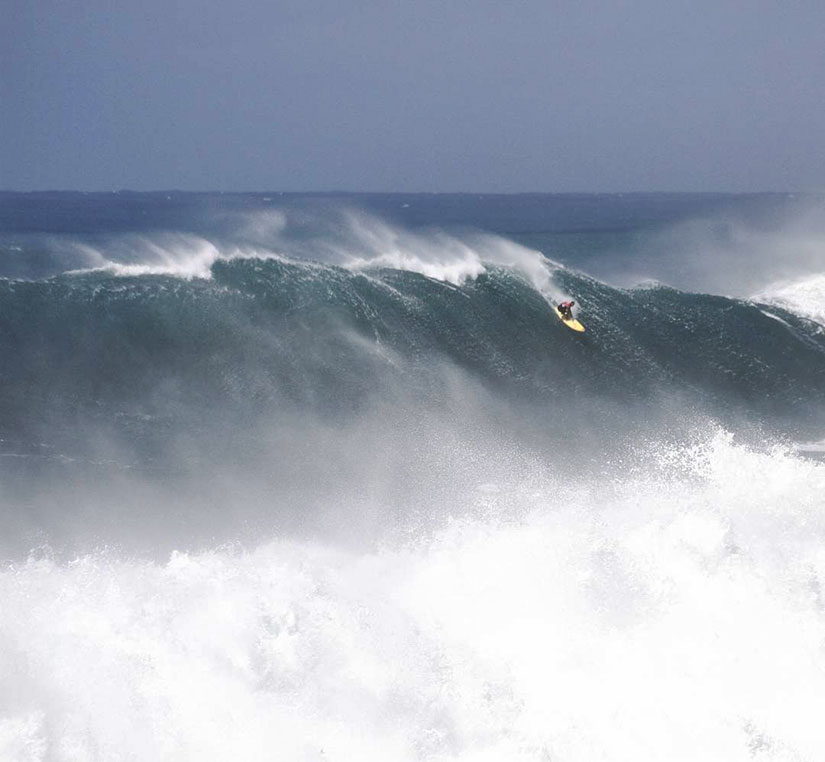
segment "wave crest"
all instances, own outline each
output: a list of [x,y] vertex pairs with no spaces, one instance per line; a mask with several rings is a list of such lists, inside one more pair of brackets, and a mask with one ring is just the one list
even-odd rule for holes
[[751,298],[755,301],[772,304],[825,325],[825,274],[818,273],[791,281],[784,281],[776,283]]

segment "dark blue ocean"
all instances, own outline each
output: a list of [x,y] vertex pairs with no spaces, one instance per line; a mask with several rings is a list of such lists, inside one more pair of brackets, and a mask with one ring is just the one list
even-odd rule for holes
[[[825,737],[819,721],[825,682],[825,196],[810,194],[619,194],[605,195],[89,193],[0,193],[0,758],[12,760],[643,760],[647,759],[812,760],[821,758]],[[553,305],[570,298],[586,332],[573,333],[557,318]]]

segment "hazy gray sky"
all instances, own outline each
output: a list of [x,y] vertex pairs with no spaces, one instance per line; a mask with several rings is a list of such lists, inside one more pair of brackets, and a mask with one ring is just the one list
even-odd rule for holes
[[0,0],[0,189],[403,190],[416,191],[825,190],[825,1],[533,0],[133,0]]

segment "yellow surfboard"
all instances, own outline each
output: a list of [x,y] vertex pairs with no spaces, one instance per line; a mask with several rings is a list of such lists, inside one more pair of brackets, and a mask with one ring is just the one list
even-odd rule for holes
[[580,332],[584,332],[585,328],[578,320],[574,319],[565,319],[559,309],[555,307],[555,311],[558,316],[566,326],[575,331]]

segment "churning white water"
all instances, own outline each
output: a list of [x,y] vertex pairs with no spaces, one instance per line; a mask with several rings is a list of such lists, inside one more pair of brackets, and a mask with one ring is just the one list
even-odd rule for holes
[[825,747],[825,599],[825,465],[778,450],[757,453],[720,432],[699,446],[628,453],[627,475],[584,484],[546,482],[519,486],[479,482],[475,497],[477,511],[367,553],[274,538],[255,549],[224,548],[196,555],[175,552],[166,564],[87,556],[65,564],[42,558],[8,566],[0,573],[0,599],[5,601],[0,626],[0,758],[11,762],[112,760],[555,760],[570,762],[601,760],[817,760]]

